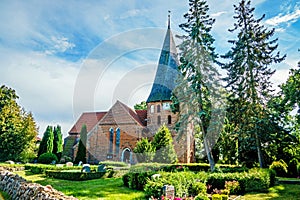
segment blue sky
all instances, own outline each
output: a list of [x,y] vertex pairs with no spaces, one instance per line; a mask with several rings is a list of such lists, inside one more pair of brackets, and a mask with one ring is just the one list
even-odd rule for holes
[[[82,111],[106,110],[118,99],[131,106],[147,98],[153,81],[155,70],[166,29],[168,9],[172,11],[171,25],[174,35],[183,33],[177,26],[184,21],[183,14],[187,12],[188,6],[188,1],[176,0],[162,0],[142,1],[138,0],[90,1],[46,1],[31,0],[27,1],[0,1],[0,73],[0,85],[4,84],[15,89],[20,97],[19,102],[27,111],[32,111],[42,134],[45,130],[46,126],[60,124],[66,134]],[[277,29],[274,38],[279,37],[279,51],[283,54],[287,54],[286,60],[282,63],[271,67],[277,70],[272,79],[275,86],[285,81],[288,75],[288,70],[292,67],[296,67],[300,54],[297,50],[300,48],[300,2],[295,0],[257,0],[251,4],[256,7],[255,14],[256,18],[266,13],[266,18],[262,21],[267,27]],[[211,16],[217,20],[211,32],[216,40],[215,44],[217,52],[221,54],[229,50],[230,46],[226,41],[235,38],[235,34],[229,33],[228,28],[233,28],[233,5],[239,1],[225,0],[211,0],[209,3]]]

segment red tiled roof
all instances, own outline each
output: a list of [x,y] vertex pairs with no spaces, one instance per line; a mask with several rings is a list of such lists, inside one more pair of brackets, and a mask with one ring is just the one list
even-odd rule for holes
[[74,125],[69,132],[69,134],[79,134],[81,130],[83,124],[85,124],[87,127],[87,132],[91,131],[91,130],[102,118],[107,112],[89,112],[85,113],[82,113],[82,114]]
[[147,124],[147,120],[146,122],[147,116],[147,110],[135,110],[135,111],[140,119],[140,120],[143,124],[145,127]]

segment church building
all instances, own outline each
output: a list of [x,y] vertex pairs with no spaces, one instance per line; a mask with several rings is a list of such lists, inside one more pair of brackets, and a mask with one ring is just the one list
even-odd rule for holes
[[65,138],[64,149],[64,155],[70,156],[74,159],[82,125],[86,124],[88,133],[87,138],[87,163],[95,163],[106,160],[119,161],[131,163],[135,163],[136,161],[133,150],[140,139],[146,137],[151,139],[160,127],[164,124],[169,128],[172,134],[174,146],[177,156],[179,162],[184,163],[189,163],[194,161],[194,141],[190,132],[184,135],[179,138],[174,128],[176,122],[178,118],[178,114],[173,113],[170,108],[172,91],[175,88],[179,62],[176,47],[170,26],[170,15],[168,21],[168,26],[161,52],[153,85],[150,93],[147,99],[147,110],[134,110],[118,100],[107,112],[86,112],[81,115],[69,132],[69,136]]

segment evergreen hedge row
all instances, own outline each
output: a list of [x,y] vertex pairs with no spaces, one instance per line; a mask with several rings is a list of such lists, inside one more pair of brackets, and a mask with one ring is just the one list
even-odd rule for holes
[[94,179],[98,179],[103,177],[104,176],[106,172],[83,172],[65,171],[57,171],[47,170],[46,173],[47,176],[53,178],[68,180],[79,181],[89,180]]

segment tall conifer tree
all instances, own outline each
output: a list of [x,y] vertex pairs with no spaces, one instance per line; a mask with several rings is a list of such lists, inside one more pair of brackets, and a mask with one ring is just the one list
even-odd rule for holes
[[46,153],[52,153],[53,149],[53,139],[54,141],[53,127],[51,126],[47,126],[46,130],[43,136],[42,140],[40,144],[38,154],[38,158],[41,154]]
[[277,39],[270,39],[274,34],[274,29],[270,30],[263,26],[261,22],[265,15],[258,19],[254,18],[254,8],[251,7],[251,1],[241,0],[238,5],[234,5],[235,13],[234,18],[236,21],[233,29],[229,32],[237,32],[237,39],[228,41],[232,46],[231,50],[222,57],[231,60],[222,67],[228,71],[226,79],[227,83],[227,88],[230,94],[228,98],[229,102],[228,115],[229,120],[237,127],[237,132],[239,136],[239,149],[241,161],[253,160],[252,156],[255,150],[261,167],[263,167],[263,154],[261,145],[268,140],[269,132],[268,127],[269,123],[268,110],[266,105],[269,100],[272,89],[270,78],[276,70],[270,69],[270,65],[274,63],[278,63],[284,60],[285,56],[281,57],[279,52],[275,52],[278,46]]
[[79,163],[81,161],[84,163],[86,163],[87,158],[86,157],[86,153],[87,137],[87,128],[85,124],[83,124],[81,129],[80,136],[80,140],[78,145],[78,149],[75,159],[74,163]]
[[182,76],[178,78],[178,85],[175,89],[173,99],[175,103],[174,106],[178,108],[179,106],[180,118],[177,124],[177,128],[182,135],[187,133],[186,127],[191,123],[195,126],[199,126],[202,137],[203,138],[205,151],[212,171],[214,170],[215,164],[211,150],[214,144],[213,137],[208,136],[208,129],[210,122],[212,112],[212,106],[214,99],[219,96],[217,79],[219,75],[213,64],[216,60],[217,56],[213,45],[214,39],[210,33],[215,20],[208,15],[209,8],[205,0],[189,0],[189,11],[183,16],[187,21],[179,26],[187,34],[178,37],[183,40],[179,46],[180,52],[180,58],[181,64],[179,68]]
[[55,126],[53,132],[54,132],[53,149],[53,153],[57,156],[58,160],[60,160],[63,149],[63,142],[62,137],[61,128],[58,124],[56,127]]

